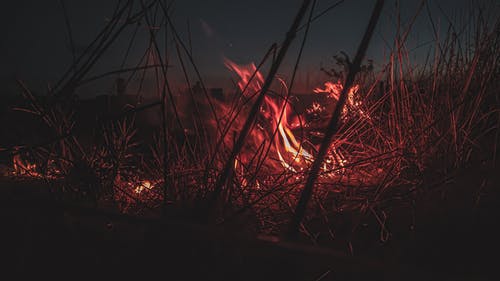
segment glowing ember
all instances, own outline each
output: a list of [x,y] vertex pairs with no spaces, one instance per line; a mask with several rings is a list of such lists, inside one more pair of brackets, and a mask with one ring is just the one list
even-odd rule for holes
[[320,104],[317,102],[313,102],[311,106],[312,107],[307,108],[306,111],[309,114],[319,114],[325,110],[325,107]]
[[13,157],[13,175],[21,176],[42,177],[42,176],[37,170],[37,165],[28,162],[23,160],[19,154],[15,154]]
[[[312,92],[319,93],[328,93],[330,97],[335,99],[338,100],[340,96],[340,94],[343,88],[342,84],[339,82],[335,83],[331,82],[325,82],[324,85],[325,86],[323,89],[319,87],[315,88]],[[353,89],[349,92],[349,96],[353,95],[354,93]]]
[[143,180],[134,188],[134,192],[138,194],[139,194],[145,190],[151,190],[154,186],[155,185],[151,182],[147,180]]

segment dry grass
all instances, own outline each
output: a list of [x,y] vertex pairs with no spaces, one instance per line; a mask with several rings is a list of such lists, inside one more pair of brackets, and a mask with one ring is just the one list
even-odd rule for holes
[[[185,109],[169,84],[166,59],[157,41],[164,31],[175,43],[176,51],[187,85],[193,84],[189,74],[194,72],[197,80],[203,81],[192,55],[178,34],[163,1],[150,1],[148,5],[136,7],[127,2],[118,8],[115,17],[95,41],[90,56],[82,56],[50,93],[43,105],[25,86],[23,92],[32,105],[28,110],[44,120],[56,140],[19,150],[14,153],[33,154],[38,167],[47,167],[49,162],[58,172],[58,177],[71,179],[73,174],[88,173],[95,176],[96,180],[86,180],[90,188],[75,190],[98,201],[115,200],[122,211],[140,214],[146,210],[160,211],[161,207],[201,218],[207,210],[202,208],[216,189],[219,194],[215,203],[217,223],[229,224],[242,219],[257,233],[280,233],[289,222],[304,183],[310,163],[295,171],[282,167],[276,158],[272,138],[277,132],[262,133],[258,126],[266,122],[254,109],[249,135],[258,134],[269,139],[259,143],[249,136],[240,140],[240,148],[234,153],[233,147],[258,93],[245,96],[237,89],[232,103],[214,101],[202,83],[198,93],[192,89],[189,93],[195,116],[189,120],[179,112]],[[410,210],[412,200],[431,186],[437,186],[458,169],[479,161],[498,161],[497,151],[500,116],[499,108],[500,40],[500,22],[484,18],[483,10],[473,11],[474,24],[464,27],[451,25],[447,37],[437,39],[425,64],[411,61],[406,39],[411,26],[397,34],[389,59],[377,69],[365,66],[354,82],[360,87],[354,99],[360,104],[358,108],[347,108],[331,146],[345,156],[345,165],[331,165],[321,170],[301,231],[314,241],[325,234],[333,240],[340,226],[331,218],[346,212],[362,217],[372,217],[378,222],[381,241],[388,239],[387,210],[397,205]],[[135,124],[122,115],[118,121],[104,121],[96,127],[94,142],[84,142],[73,134],[74,120],[70,100],[76,86],[88,79],[87,72],[122,30],[144,18],[150,26],[162,26],[148,31],[152,43],[145,53],[157,58],[152,61],[142,60],[136,68],[127,68],[126,72],[131,72],[129,79],[153,74],[156,79],[162,125],[154,139],[138,143],[140,139],[135,133]],[[316,153],[317,146],[311,139],[310,119],[304,116],[296,132],[304,146]],[[277,99],[288,100],[289,89],[275,87],[266,94]],[[342,69],[326,70],[335,79],[345,79],[346,72]],[[129,10],[139,9],[128,21],[123,21],[124,13]],[[146,179],[152,187],[136,192]],[[223,182],[216,181],[224,167],[227,171]],[[142,110],[136,109],[126,115],[140,115]],[[51,174],[46,168],[39,171],[45,175]],[[153,17],[154,12],[162,11],[162,16]],[[335,161],[331,151],[329,161]],[[329,111],[322,118],[330,118]]]

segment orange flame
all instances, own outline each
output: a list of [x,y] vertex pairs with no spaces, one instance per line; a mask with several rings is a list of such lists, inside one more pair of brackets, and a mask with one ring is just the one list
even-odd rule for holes
[[[330,97],[335,99],[338,100],[343,89],[343,86],[341,82],[337,80],[337,83],[331,82],[325,82],[324,85],[325,86],[323,89],[319,87],[315,88],[312,92],[319,93],[328,93]],[[354,86],[350,88],[348,92],[347,103],[349,106],[354,107],[359,106],[360,103],[355,101],[354,96],[355,98],[355,95],[359,89],[359,85],[354,85]]]
[[37,171],[37,166],[36,164],[32,164],[28,162],[23,160],[19,154],[17,154],[13,156],[13,175],[24,176],[39,177],[43,176]]
[[134,192],[138,194],[139,194],[145,190],[151,190],[154,186],[154,184],[148,180],[143,180],[134,188]]
[[[306,165],[314,160],[314,156],[304,148],[302,144],[293,133],[293,128],[298,126],[296,120],[300,120],[298,116],[291,116],[291,111],[286,101],[281,103],[267,95],[264,99],[264,104],[261,111],[266,120],[270,120],[271,131],[267,132],[270,135],[274,135],[273,144],[276,156],[281,166],[288,170],[296,172],[298,167],[301,171]],[[239,65],[227,59],[224,60],[226,67],[234,72],[239,76],[239,80],[237,84],[243,95],[248,97],[260,91],[264,81],[264,77],[257,69],[254,63],[246,65]],[[344,168],[348,161],[345,155],[339,147],[332,146],[323,164],[324,177],[331,177],[342,170],[337,168]],[[357,93],[359,89],[359,85],[355,85],[348,90],[347,103],[343,111],[344,117],[349,111],[355,113],[359,116],[364,118],[371,119],[362,109],[362,102],[358,100]],[[312,91],[315,93],[327,93],[328,97],[338,100],[343,88],[341,81],[324,83],[324,88],[317,87]],[[323,111],[325,107],[319,103],[315,102],[312,107],[306,110],[309,114],[316,113]],[[277,78],[283,88],[288,92],[287,86],[284,80]],[[256,133],[251,136],[262,141],[263,135]],[[235,162],[235,170],[239,164],[241,168],[241,163]],[[328,171],[334,171],[330,174]]]
[[[347,115],[348,109],[353,109],[357,111],[362,117],[369,118],[361,108],[360,109],[361,103],[360,101],[356,101],[355,96],[359,89],[359,85],[354,85],[349,89],[347,99],[347,106],[343,108],[343,113]],[[328,81],[324,83],[324,88],[317,87],[312,91],[315,93],[328,93],[330,97],[336,99],[334,100],[339,100],[343,87],[342,83],[338,80],[336,83]]]
[[239,76],[240,80],[237,84],[240,89],[244,95],[251,95],[257,92],[261,89],[264,79],[260,71],[258,71],[254,63],[251,63],[247,65],[239,65],[233,62],[228,59],[224,59],[225,66],[229,69],[233,71]]
[[[271,128],[278,133],[274,139],[274,144],[277,156],[282,166],[295,172],[295,168],[285,159],[292,159],[297,164],[302,164],[306,161],[310,161],[314,158],[309,152],[304,149],[295,136],[292,131],[292,125],[289,119],[289,109],[285,101],[280,107],[279,103],[268,96],[264,98],[264,106],[268,111],[263,114],[273,121]],[[244,95],[252,94],[260,91],[264,81],[263,75],[257,70],[254,63],[247,65],[239,65],[225,58],[225,65],[239,76],[238,86]],[[287,87],[283,80],[279,80],[285,88]]]

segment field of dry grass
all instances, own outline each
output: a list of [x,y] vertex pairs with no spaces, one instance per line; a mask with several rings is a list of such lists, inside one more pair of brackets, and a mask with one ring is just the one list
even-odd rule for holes
[[[376,271],[383,280],[389,266],[409,266],[407,271],[433,272],[442,258],[450,259],[439,270],[445,280],[456,263],[470,269],[467,274],[482,272],[489,260],[482,257],[485,249],[496,245],[492,229],[497,219],[500,111],[500,19],[485,17],[486,5],[468,12],[471,20],[464,25],[450,23],[444,39],[437,31],[426,61],[413,61],[407,38],[415,18],[404,24],[398,22],[398,30],[386,61],[374,62],[362,60],[380,12],[376,7],[353,62],[346,54],[335,56],[336,64],[320,70],[330,77],[330,83],[309,96],[322,96],[309,105],[293,92],[294,78],[285,82],[275,76],[291,42],[299,39],[306,46],[310,24],[320,12],[313,9],[316,1],[305,1],[283,43],[272,46],[259,64],[248,67],[225,61],[236,77],[234,90],[229,97],[218,99],[204,85],[204,80],[188,47],[177,32],[164,1],[149,1],[139,7],[128,2],[119,5],[113,18],[88,49],[46,95],[36,95],[20,80],[23,102],[6,109],[4,114],[24,114],[33,134],[9,138],[0,151],[10,163],[1,180],[6,198],[31,198],[18,206],[56,204],[57,226],[71,237],[82,237],[77,227],[88,230],[124,220],[124,229],[118,235],[111,228],[102,230],[116,247],[106,254],[95,248],[102,259],[117,257],[112,252],[129,243],[145,243],[144,228],[156,235],[178,225],[159,226],[163,219],[201,228],[203,232],[218,231],[210,243],[226,239],[227,232],[246,237],[233,243],[246,249],[230,254],[225,252],[230,246],[221,246],[224,250],[197,248],[200,252],[223,251],[206,255],[207,259],[236,256],[243,262],[245,254],[288,256],[281,243],[276,250],[259,239],[257,250],[250,250],[252,238],[268,236],[325,249],[339,253],[343,262],[351,256],[383,261],[366,272]],[[179,62],[189,90],[182,95],[170,85],[164,49],[159,43],[160,29],[148,29],[151,43],[144,56],[137,67],[91,76],[90,71],[121,32],[139,21],[164,28],[177,47],[171,51]],[[103,112],[90,119],[74,95],[83,84],[117,74],[128,74],[125,82],[147,74],[155,77],[157,94],[155,101],[120,108],[118,113]],[[333,271],[316,247],[312,254],[321,266],[306,266],[305,278],[320,280],[323,273]],[[177,230],[169,239],[177,239],[185,233],[190,237],[185,243],[190,244],[199,238],[196,229]],[[85,215],[73,214],[69,206],[95,212],[95,222],[85,225]],[[20,212],[20,222],[35,209],[19,210],[13,202],[6,204],[6,212]],[[101,235],[93,233],[88,243],[108,243]],[[144,114],[156,116],[155,126],[145,125]],[[17,191],[7,186],[30,185],[31,180],[36,187]],[[424,0],[414,17],[425,14],[426,5]],[[153,254],[140,246],[132,250],[143,255]],[[40,202],[31,193],[44,188]],[[127,233],[136,233],[143,238],[127,240]],[[338,271],[342,279],[356,270]],[[80,254],[80,263],[94,254]],[[165,241],[164,250],[168,252],[173,243]],[[302,256],[309,250],[292,248]],[[53,226],[28,224],[35,229]],[[106,267],[106,262],[98,261],[93,265]],[[140,221],[140,227],[134,229],[132,221]],[[250,265],[263,266],[251,258]],[[109,217],[109,212],[123,218]],[[159,10],[163,16],[153,17]],[[263,65],[270,67],[264,74]],[[148,266],[142,259],[138,264]]]

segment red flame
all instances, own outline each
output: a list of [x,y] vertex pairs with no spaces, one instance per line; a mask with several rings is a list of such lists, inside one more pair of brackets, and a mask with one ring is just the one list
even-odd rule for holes
[[[359,85],[355,85],[349,89],[347,99],[347,106],[343,110],[343,114],[347,114],[349,109],[356,111],[359,115],[365,118],[370,118],[361,108],[361,102],[356,100],[356,94],[359,89]],[[328,93],[330,98],[335,98],[333,99],[338,100],[343,89],[343,84],[339,81],[335,83],[329,81],[324,83],[324,88],[317,87],[312,92],[319,93]]]
[[151,181],[147,180],[143,180],[135,186],[134,191],[135,193],[139,194],[145,190],[151,190],[154,186],[154,185]]
[[225,58],[225,66],[229,69],[233,71],[240,77],[240,81],[237,82],[238,86],[244,95],[251,95],[257,92],[261,89],[264,79],[261,73],[257,69],[254,63],[251,63],[247,65],[239,65]]
[[[298,171],[303,169],[306,165],[314,160],[314,156],[303,147],[304,139],[300,142],[292,130],[298,126],[296,120],[300,120],[300,116],[293,116],[289,104],[281,99],[279,100],[267,95],[264,97],[264,105],[262,106],[261,113],[269,123],[263,126],[272,129],[266,133],[270,137],[274,136],[272,140],[275,155],[281,166],[291,171]],[[239,76],[238,86],[244,96],[252,96],[260,91],[264,81],[263,75],[257,69],[254,63],[246,65],[239,65],[225,58],[225,65]],[[328,177],[333,176],[343,168],[348,161],[345,153],[334,143],[330,149],[328,154],[325,158],[323,165],[323,176]],[[344,118],[348,113],[352,113],[361,118],[371,119],[362,109],[362,103],[356,95],[359,89],[359,85],[355,85],[349,89],[348,93],[346,106],[343,111]],[[312,91],[315,93],[327,93],[328,97],[338,101],[343,88],[342,82],[324,82],[324,88],[317,87]],[[326,107],[315,101],[310,108],[306,109],[307,114],[312,114],[324,111]],[[262,143],[263,135],[255,132],[251,136]],[[277,78],[283,88],[288,92],[285,81]],[[327,171],[335,171],[332,173]]]
[[[295,165],[305,164],[305,162],[313,160],[313,156],[307,151],[297,139],[292,130],[292,123],[289,116],[290,112],[289,106],[284,102],[280,103],[269,96],[265,96],[262,113],[267,120],[272,120],[271,126],[272,130],[271,135],[277,131],[273,140],[277,158],[278,158],[282,166],[295,172],[296,170],[291,163],[293,161]],[[257,70],[254,63],[247,65],[239,65],[225,58],[225,65],[239,76],[238,86],[244,95],[249,95],[260,91],[264,81],[263,75]],[[279,80],[285,88],[287,87],[283,80]]]
[[37,170],[37,165],[35,164],[29,163],[28,161],[24,161],[19,154],[15,154],[13,157],[13,175],[23,176],[38,177],[42,177],[42,176]]

